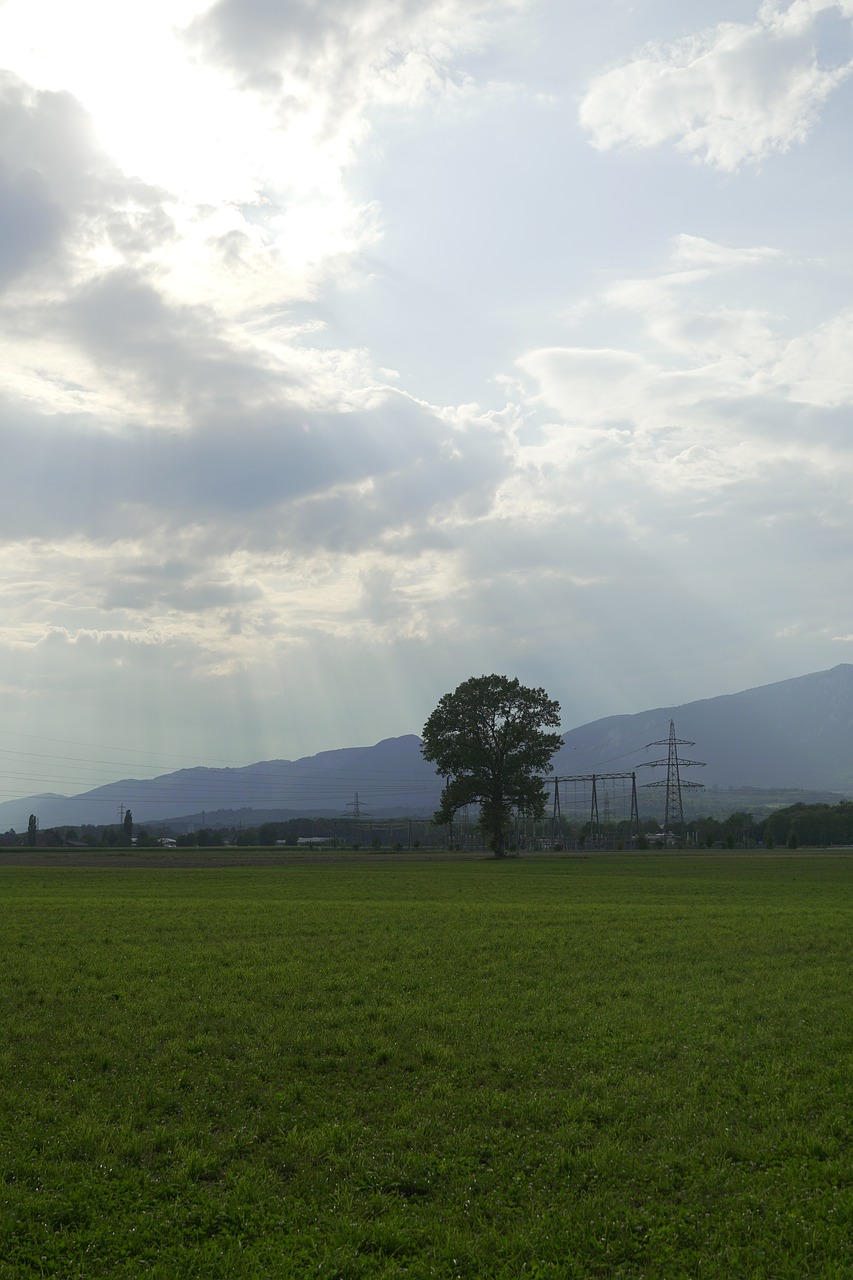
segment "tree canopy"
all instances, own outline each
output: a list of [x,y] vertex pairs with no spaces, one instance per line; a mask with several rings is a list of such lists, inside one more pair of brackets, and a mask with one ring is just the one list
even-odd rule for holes
[[561,733],[548,731],[560,727],[560,704],[548,698],[544,690],[525,687],[516,679],[495,675],[472,677],[458,686],[454,692],[444,695],[423,728],[421,750],[425,759],[435,764],[437,773],[446,779],[435,821],[448,824],[459,809],[470,804],[479,804],[481,824],[489,836],[496,856],[505,856],[505,830],[513,810],[533,816],[543,816],[547,796],[541,774],[551,770],[550,760],[562,743]]

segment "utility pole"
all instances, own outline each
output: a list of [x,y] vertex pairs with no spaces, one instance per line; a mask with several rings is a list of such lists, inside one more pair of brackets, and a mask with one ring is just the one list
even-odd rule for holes
[[554,795],[551,824],[551,844],[553,850],[561,836],[562,819],[559,792],[559,778],[554,778]]

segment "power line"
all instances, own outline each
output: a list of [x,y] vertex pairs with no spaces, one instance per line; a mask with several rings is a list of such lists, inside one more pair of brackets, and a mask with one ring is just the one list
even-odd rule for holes
[[[39,742],[54,742],[76,747],[89,747],[93,749],[116,753],[155,756],[160,759],[187,760],[193,760],[197,761],[197,757],[174,753],[151,752],[137,747],[127,748],[101,743],[92,743],[76,739],[58,738],[41,735],[29,734],[11,730],[1,729],[0,734],[7,737],[22,738]],[[246,767],[233,761],[224,759],[216,762],[226,767]]]

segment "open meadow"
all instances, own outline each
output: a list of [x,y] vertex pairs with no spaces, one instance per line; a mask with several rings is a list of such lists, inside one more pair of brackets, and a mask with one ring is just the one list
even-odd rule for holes
[[432,862],[382,858],[257,867],[161,869],[0,865],[3,1036],[0,1052],[0,1277],[288,1277],[701,1278],[849,1280],[853,1273],[853,854],[801,851],[796,854],[645,854]]

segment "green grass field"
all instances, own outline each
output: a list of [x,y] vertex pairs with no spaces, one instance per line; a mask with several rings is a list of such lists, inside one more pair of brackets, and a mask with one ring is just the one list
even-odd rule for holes
[[0,867],[3,1034],[0,1046],[0,1277],[495,1277],[700,1277],[849,1280],[853,1273],[853,930],[853,856],[805,852],[797,855],[645,855],[434,863],[421,862],[176,870]]

